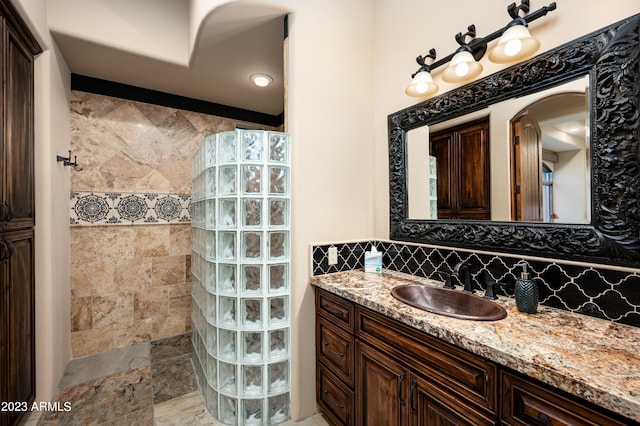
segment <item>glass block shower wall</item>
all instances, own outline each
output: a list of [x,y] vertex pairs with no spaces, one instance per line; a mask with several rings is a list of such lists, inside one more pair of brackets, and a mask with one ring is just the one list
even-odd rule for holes
[[208,411],[221,422],[232,425],[265,425],[281,423],[289,418],[290,384],[290,303],[289,299],[290,255],[290,136],[284,133],[249,130],[239,130],[210,135],[193,158],[192,224],[193,324],[194,365],[199,387],[204,397]]

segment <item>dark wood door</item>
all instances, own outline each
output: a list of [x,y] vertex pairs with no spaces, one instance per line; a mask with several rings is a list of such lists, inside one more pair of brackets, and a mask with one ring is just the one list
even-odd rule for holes
[[4,94],[5,124],[2,148],[2,205],[0,209],[0,219],[3,223],[5,230],[28,228],[33,226],[35,218],[34,207],[34,188],[33,113],[33,61],[32,56],[27,48],[20,40],[17,34],[9,27],[5,27],[3,42],[3,53],[5,65],[5,90]]
[[438,218],[452,218],[457,210],[456,205],[457,195],[455,174],[456,176],[456,165],[454,161],[454,134],[449,132],[430,135],[429,143],[429,153],[436,158],[437,194],[437,200]]
[[357,425],[368,426],[408,425],[409,383],[409,373],[404,367],[385,355],[381,352],[359,341],[356,344],[357,374],[357,386],[359,390],[356,396],[358,407],[357,413],[360,417],[357,421]]
[[[35,290],[34,271],[34,242],[32,229],[0,234],[0,275],[2,279],[2,301],[0,306],[2,354],[2,386],[1,397],[2,401],[29,405],[35,398],[35,317],[34,294]],[[0,412],[1,419],[0,424],[13,424],[25,411]],[[19,405],[20,409],[26,405]]]
[[478,410],[471,407],[458,398],[453,397],[435,385],[418,377],[413,376],[411,380],[411,397],[412,425],[417,426],[470,426],[493,425],[499,424],[493,416],[488,416]]
[[436,158],[438,218],[467,219],[490,219],[491,215],[490,202],[490,178],[489,121],[487,117],[483,119],[430,134],[429,139],[429,153]]

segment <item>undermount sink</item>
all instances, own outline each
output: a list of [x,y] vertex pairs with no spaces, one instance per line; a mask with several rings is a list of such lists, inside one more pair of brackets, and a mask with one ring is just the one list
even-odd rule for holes
[[412,306],[432,313],[466,320],[489,321],[501,320],[507,316],[506,310],[501,306],[487,299],[465,292],[449,289],[418,284],[408,284],[395,287],[390,291],[393,297],[402,302]]

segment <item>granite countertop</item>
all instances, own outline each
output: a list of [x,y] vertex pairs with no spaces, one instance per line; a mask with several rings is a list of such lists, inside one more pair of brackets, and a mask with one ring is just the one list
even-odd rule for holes
[[397,285],[419,282],[424,284],[442,286],[441,282],[387,270],[381,274],[365,273],[362,269],[311,277],[311,284],[382,314],[476,354],[629,418],[640,421],[640,329],[540,305],[537,313],[532,315],[519,313],[512,298],[501,297],[496,302],[505,307],[508,313],[507,318],[497,321],[468,321],[432,314],[400,302],[391,296],[390,290]]

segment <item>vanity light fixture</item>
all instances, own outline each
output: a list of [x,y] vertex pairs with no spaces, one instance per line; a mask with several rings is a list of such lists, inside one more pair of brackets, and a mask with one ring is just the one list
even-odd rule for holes
[[429,65],[425,64],[426,59],[435,60],[435,49],[433,49],[424,57],[420,56],[416,59],[422,68],[412,75],[412,81],[405,90],[405,92],[408,96],[417,97],[428,96],[437,92],[439,88],[432,78]]
[[270,85],[273,81],[273,78],[268,75],[259,73],[255,74],[252,74],[250,77],[251,81],[257,86],[262,87],[266,87]]
[[471,80],[480,74],[483,68],[476,57],[479,54],[474,55],[470,46],[466,41],[467,36],[475,40],[476,33],[475,26],[470,24],[466,33],[458,33],[455,38],[458,43],[461,47],[457,50],[448,66],[442,74],[442,79],[447,82],[454,83],[459,83]]
[[[508,63],[518,61],[531,55],[539,48],[540,44],[536,38],[532,37],[527,28],[529,23],[556,9],[556,3],[554,2],[534,12],[529,13],[530,0],[520,0],[520,6],[513,3],[506,7],[512,21],[504,27],[482,38],[475,38],[476,34],[475,25],[470,25],[466,33],[458,33],[455,38],[460,46],[455,52],[436,62],[436,50],[432,48],[426,56],[419,55],[416,60],[420,67],[412,76],[412,81],[405,90],[406,95],[414,97],[425,97],[436,93],[438,89],[431,76],[431,71],[442,65],[450,63],[441,76],[444,81],[452,83],[463,83],[471,80],[482,72],[482,65],[478,62],[485,54],[489,43],[499,38],[498,42],[489,53],[489,60],[496,63]],[[432,60],[430,64],[426,64],[427,57]],[[519,16],[521,11],[525,16]]]

